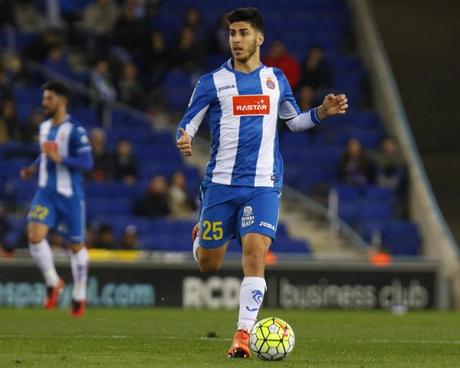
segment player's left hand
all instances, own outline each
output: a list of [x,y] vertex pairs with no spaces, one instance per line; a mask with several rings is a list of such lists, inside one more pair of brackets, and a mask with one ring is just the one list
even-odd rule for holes
[[51,151],[47,153],[47,157],[56,163],[60,163],[62,162],[62,158],[58,152],[56,151]]
[[57,144],[53,141],[45,141],[42,146],[42,150],[47,156],[51,160],[56,163],[61,163],[62,161],[62,157],[60,156]]
[[52,150],[53,151],[48,151],[46,154],[48,158],[52,160],[52,161],[56,163],[60,163],[62,162],[62,158],[57,150],[56,151]]
[[333,115],[341,114],[345,114],[348,107],[348,100],[345,94],[336,95],[332,94],[328,94],[324,99],[322,104],[318,108],[317,112],[320,119],[323,119]]

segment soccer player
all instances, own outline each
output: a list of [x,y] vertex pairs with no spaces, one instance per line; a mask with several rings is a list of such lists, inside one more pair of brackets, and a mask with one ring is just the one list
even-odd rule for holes
[[41,153],[37,159],[31,166],[21,169],[21,178],[28,179],[39,171],[38,188],[33,198],[27,218],[28,222],[27,230],[30,252],[35,262],[43,274],[47,288],[44,303],[44,308],[53,309],[57,304],[59,296],[64,287],[64,282],[56,272],[51,249],[47,239],[49,228],[55,228],[68,240],[71,253],[71,267],[74,284],[73,286],[71,315],[79,317],[86,312],[86,289],[88,266],[88,253],[84,244],[85,228],[85,200],[84,196],[82,170],[88,170],[92,168],[93,160],[91,149],[85,129],[76,123],[67,112],[68,96],[69,92],[66,86],[58,81],[49,81],[43,87],[42,108],[51,117],[40,125],[39,138]]
[[281,70],[263,65],[260,61],[260,48],[264,40],[264,26],[262,17],[256,8],[239,8],[228,15],[229,41],[232,57],[218,69],[199,78],[188,107],[178,127],[177,136],[177,146],[184,156],[192,156],[192,140],[206,114],[212,137],[211,157],[206,170],[201,189],[201,206],[199,222],[194,230],[193,254],[202,272],[217,271],[221,266],[230,239],[237,238],[242,246],[242,262],[244,277],[241,285],[239,301],[239,318],[228,357],[250,357],[249,332],[255,323],[266,289],[264,274],[264,258],[275,236],[278,221],[279,199],[281,194],[283,163],[278,147],[277,128],[278,118],[283,119],[292,131],[302,131],[318,125],[328,116],[345,113],[348,107],[346,95],[327,95],[321,105],[306,112],[300,111],[286,78]]

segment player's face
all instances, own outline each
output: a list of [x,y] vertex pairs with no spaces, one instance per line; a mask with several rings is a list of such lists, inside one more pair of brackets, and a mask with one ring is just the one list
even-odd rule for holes
[[263,34],[252,27],[250,23],[241,21],[232,23],[229,27],[229,42],[233,58],[239,62],[246,62],[257,52],[258,48],[262,45],[263,41]]
[[42,106],[44,110],[45,113],[49,115],[53,115],[57,112],[60,107],[64,102],[64,98],[61,96],[52,91],[46,90],[43,93],[42,102]]

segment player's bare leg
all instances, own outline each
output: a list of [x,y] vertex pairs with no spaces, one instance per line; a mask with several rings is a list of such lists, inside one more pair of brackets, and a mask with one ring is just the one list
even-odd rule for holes
[[72,316],[79,317],[84,315],[86,311],[86,302],[87,304],[86,295],[87,288],[88,266],[88,252],[84,244],[80,243],[81,244],[72,244],[70,247],[71,255],[70,259],[73,279],[72,304],[70,312]]
[[64,282],[58,275],[55,268],[52,251],[46,238],[48,231],[48,226],[42,223],[30,221],[28,224],[27,231],[30,251],[33,258],[43,275],[47,289],[44,301],[44,307],[47,309],[53,309],[57,304],[59,297],[63,290],[64,286]]
[[193,248],[193,256],[198,264],[200,271],[204,273],[215,272],[221,268],[224,258],[229,242],[228,242],[217,248],[211,249],[202,248],[199,243],[200,237],[199,224],[197,223],[194,228],[192,232]]
[[201,272],[205,273],[214,272],[218,271],[221,268],[228,245],[228,242],[222,246],[218,248],[212,249],[206,249],[199,246],[196,252],[199,267]]
[[266,288],[264,273],[265,267],[264,260],[272,241],[270,237],[255,233],[249,233],[242,237],[243,250],[243,266],[244,278],[240,288],[239,315],[237,330],[234,335],[232,345],[228,352],[228,356],[234,358],[249,358],[251,354],[249,346],[249,334],[251,329],[256,321],[259,310],[262,303]]

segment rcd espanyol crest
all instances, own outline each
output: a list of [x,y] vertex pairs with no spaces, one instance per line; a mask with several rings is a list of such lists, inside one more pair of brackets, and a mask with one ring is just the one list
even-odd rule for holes
[[276,86],[274,81],[271,78],[267,78],[266,80],[266,84],[269,89],[275,89]]
[[243,215],[241,219],[241,226],[243,227],[247,227],[253,224],[254,223],[254,219],[253,210],[251,206],[245,206],[243,210]]

